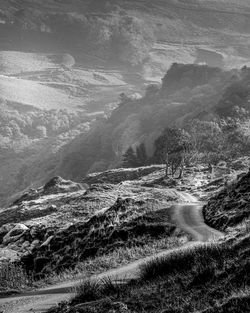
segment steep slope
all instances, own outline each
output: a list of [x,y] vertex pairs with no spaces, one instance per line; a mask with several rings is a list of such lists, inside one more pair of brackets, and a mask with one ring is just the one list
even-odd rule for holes
[[228,230],[229,232],[234,228],[239,227],[239,231],[241,228],[246,229],[249,223],[250,213],[250,194],[249,190],[250,180],[250,171],[241,178],[232,182],[217,194],[209,200],[208,204],[203,209],[205,218],[208,224],[218,229]]

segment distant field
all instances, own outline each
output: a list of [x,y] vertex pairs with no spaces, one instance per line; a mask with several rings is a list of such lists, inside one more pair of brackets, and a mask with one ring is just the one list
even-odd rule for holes
[[53,58],[52,59],[53,55],[49,55],[36,53],[24,53],[16,51],[0,51],[0,62],[1,74],[16,74],[24,72],[39,71],[56,68],[60,67],[63,63],[62,57]]
[[[2,99],[22,105],[48,110],[53,109],[65,109],[72,110],[81,109],[88,105],[90,106],[97,101],[98,103],[98,110],[104,108],[105,104],[116,101],[119,94],[119,88],[127,85],[124,81],[122,74],[117,71],[106,69],[100,70],[90,69],[79,67],[74,68],[74,58],[69,55],[63,54],[52,54],[28,53],[13,51],[0,51],[0,66],[1,70],[0,77],[0,90]],[[109,95],[107,103],[103,103],[101,108],[99,104],[101,98],[96,88],[100,88],[104,94]],[[114,87],[118,90],[111,90],[110,87]]]
[[83,106],[84,104],[83,100],[75,97],[70,96],[65,93],[54,88],[48,87],[43,85],[36,82],[0,75],[0,90],[1,98],[11,102],[14,102],[27,105],[41,109],[75,109],[79,106]]

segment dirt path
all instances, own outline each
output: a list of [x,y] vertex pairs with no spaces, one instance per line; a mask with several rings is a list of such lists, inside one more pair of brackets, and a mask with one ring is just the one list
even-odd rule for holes
[[181,192],[181,195],[185,197],[186,201],[190,204],[178,204],[173,206],[173,218],[176,223],[181,229],[190,234],[195,241],[200,242],[206,242],[213,241],[221,237],[223,237],[223,233],[220,232],[212,228],[205,224],[203,214],[202,212],[203,204],[198,202],[196,198],[189,194]]
[[[164,251],[152,256],[144,258],[117,269],[114,269],[99,275],[92,277],[95,278],[102,279],[106,277],[110,277],[114,280],[118,280],[136,278],[139,272],[140,265],[153,258],[163,256],[179,249],[187,249],[191,246],[198,245],[202,242],[212,241],[224,235],[223,234],[211,228],[204,223],[202,212],[202,205],[192,196],[186,193],[181,193],[181,194],[189,204],[179,204],[173,206],[173,217],[178,226],[192,236],[195,242],[190,242],[181,248],[177,248]],[[0,313],[23,313],[34,312],[38,313],[45,312],[50,308],[57,305],[59,302],[68,300],[74,295],[72,288],[80,282],[80,280],[75,280],[75,281],[63,283],[29,293],[7,298],[0,298]]]

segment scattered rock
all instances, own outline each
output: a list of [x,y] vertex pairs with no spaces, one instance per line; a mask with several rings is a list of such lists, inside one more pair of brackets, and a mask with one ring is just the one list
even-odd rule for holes
[[46,241],[43,243],[42,243],[41,247],[45,247],[48,246],[51,241],[52,240],[54,236],[49,236],[51,237],[48,237]]
[[1,248],[0,251],[0,263],[3,262],[12,262],[19,261],[20,259],[20,255],[15,251],[11,249],[7,248]]
[[17,241],[22,237],[26,235],[29,231],[29,228],[26,226],[22,224],[17,224],[13,229],[4,236],[3,240],[3,244],[8,245],[6,244],[12,243]]

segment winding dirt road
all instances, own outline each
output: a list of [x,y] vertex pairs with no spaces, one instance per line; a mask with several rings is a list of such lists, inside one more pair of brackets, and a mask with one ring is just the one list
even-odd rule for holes
[[[106,277],[110,277],[114,280],[119,281],[119,280],[135,278],[138,276],[140,265],[153,258],[163,256],[180,249],[188,249],[190,246],[199,245],[203,242],[213,241],[223,236],[223,234],[207,226],[204,222],[202,211],[202,204],[198,202],[196,198],[186,193],[180,193],[187,203],[175,205],[172,207],[173,219],[180,228],[191,235],[194,241],[186,244],[182,247],[164,251],[152,256],[144,258],[129,264],[93,277],[93,278],[102,279]],[[71,289],[82,281],[80,280],[75,280],[75,281],[63,283],[24,294],[4,298],[0,298],[0,313],[23,313],[34,312],[38,313],[45,312],[50,308],[57,305],[60,302],[68,300],[75,294]]]

